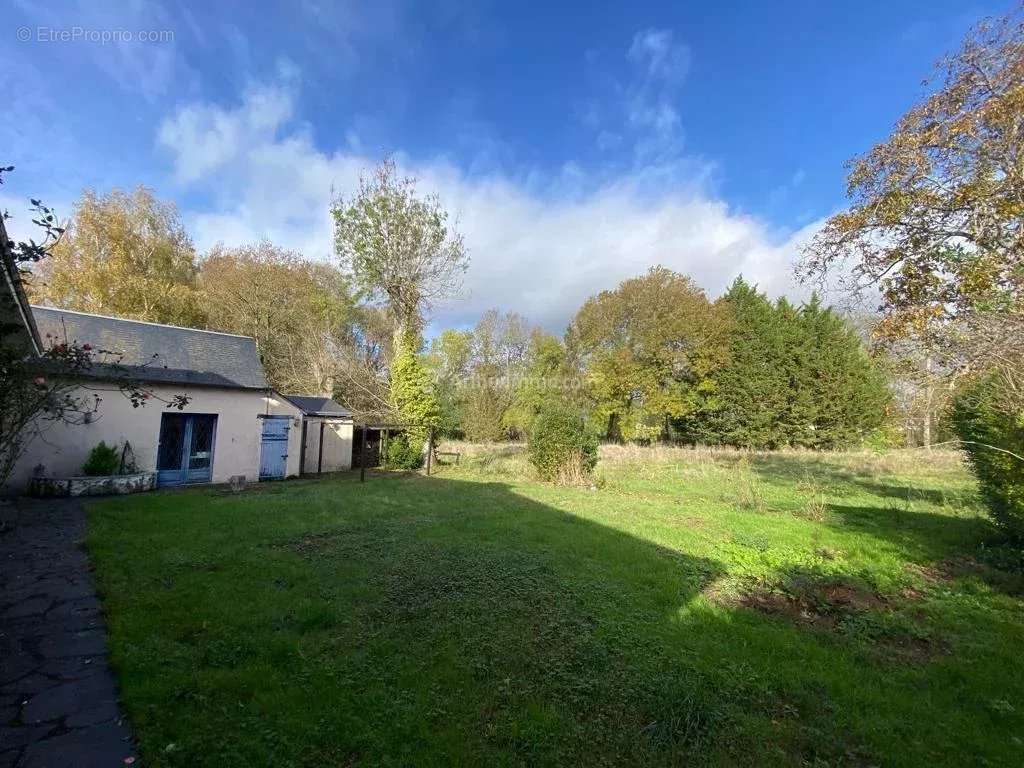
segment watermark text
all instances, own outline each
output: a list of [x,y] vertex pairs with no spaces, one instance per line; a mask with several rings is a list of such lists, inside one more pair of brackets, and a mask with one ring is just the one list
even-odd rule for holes
[[40,43],[86,43],[103,45],[129,43],[174,43],[174,31],[166,29],[91,28],[77,25],[68,27],[33,26],[20,26],[16,32],[18,41],[25,43],[31,42]]

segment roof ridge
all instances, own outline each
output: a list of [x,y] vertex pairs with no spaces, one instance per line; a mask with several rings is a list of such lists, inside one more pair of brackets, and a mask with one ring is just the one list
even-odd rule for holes
[[44,310],[112,320],[128,323],[140,324],[182,330],[247,339],[255,341],[253,337],[247,335],[230,333],[155,322],[139,320],[115,316],[104,315],[61,308],[30,304],[31,310]]

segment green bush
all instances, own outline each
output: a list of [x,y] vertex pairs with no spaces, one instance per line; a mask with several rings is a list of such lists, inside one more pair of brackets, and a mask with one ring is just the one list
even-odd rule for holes
[[530,461],[542,479],[567,483],[580,482],[592,473],[598,459],[598,446],[596,438],[587,432],[579,415],[574,409],[560,404],[554,404],[543,407],[535,419],[531,430],[528,447]]
[[411,439],[405,433],[394,435],[388,440],[385,458],[385,469],[413,470],[418,469],[423,465],[423,456],[422,452],[423,442],[418,439]]
[[91,451],[82,468],[83,474],[87,476],[106,476],[118,474],[120,469],[120,453],[116,446],[109,446],[101,440]]
[[904,445],[906,439],[902,428],[898,425],[891,422],[887,422],[868,433],[864,440],[864,447],[870,450],[881,453]]
[[958,437],[964,441],[963,448],[978,480],[982,495],[994,520],[1014,538],[1024,540],[1024,461],[1005,451],[1024,457],[1024,413],[1009,411],[999,405],[999,380],[993,376],[976,381],[962,389],[954,401],[952,421]]

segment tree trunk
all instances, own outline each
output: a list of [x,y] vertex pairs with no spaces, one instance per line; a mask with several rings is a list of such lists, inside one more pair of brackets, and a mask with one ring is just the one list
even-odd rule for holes
[[934,394],[934,386],[932,376],[932,359],[930,355],[926,357],[925,366],[926,373],[925,390],[925,398],[922,431],[922,444],[930,451],[932,439],[932,406]]

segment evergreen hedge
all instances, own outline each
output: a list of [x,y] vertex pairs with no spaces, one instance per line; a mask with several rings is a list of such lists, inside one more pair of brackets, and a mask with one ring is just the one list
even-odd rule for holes
[[958,437],[965,442],[963,448],[978,480],[982,495],[995,522],[1015,539],[1024,540],[1024,462],[1004,450],[1024,457],[1024,413],[1014,413],[998,406],[999,383],[997,377],[989,376],[977,380],[962,389],[953,402],[952,421]]
[[773,302],[739,277],[721,300],[729,308],[733,323],[729,336],[727,362],[710,376],[714,385],[706,406],[677,422],[679,432],[692,442],[760,449],[799,447],[830,450],[862,445],[883,425],[891,398],[886,379],[867,352],[854,328],[815,297],[800,308],[783,299]]

